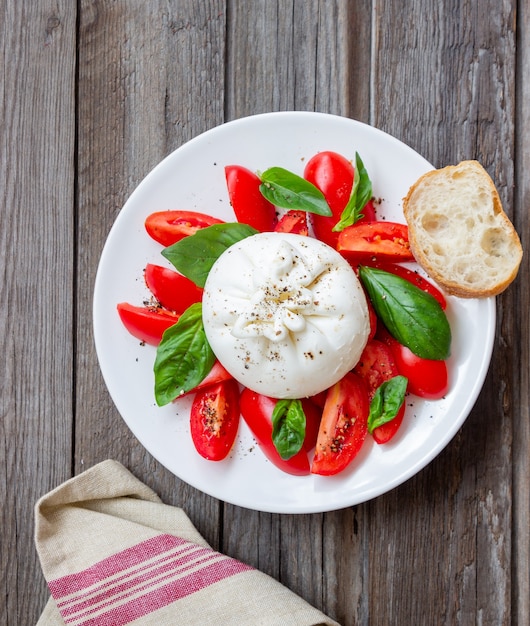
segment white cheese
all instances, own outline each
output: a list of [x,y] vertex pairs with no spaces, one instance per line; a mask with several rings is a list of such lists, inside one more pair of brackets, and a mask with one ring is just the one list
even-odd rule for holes
[[358,361],[369,335],[369,315],[365,295],[353,270],[337,251],[313,238],[292,234],[262,233],[244,239],[227,249],[214,264],[207,279],[203,296],[203,320],[207,338],[217,358],[237,381],[256,392],[276,398],[300,398],[310,396],[326,389],[342,378]]

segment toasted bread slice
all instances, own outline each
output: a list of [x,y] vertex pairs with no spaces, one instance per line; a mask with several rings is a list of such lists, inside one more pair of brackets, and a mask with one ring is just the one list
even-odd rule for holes
[[449,166],[426,173],[412,186],[404,200],[403,210],[408,226],[411,249],[417,261],[425,270],[447,293],[468,298],[493,296],[503,292],[516,276],[522,257],[522,247],[517,233],[503,209],[497,190],[486,170],[476,161],[468,160],[453,166]]

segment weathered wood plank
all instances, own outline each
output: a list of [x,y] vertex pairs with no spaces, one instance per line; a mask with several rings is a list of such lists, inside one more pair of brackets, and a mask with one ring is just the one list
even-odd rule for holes
[[0,215],[0,266],[3,270],[0,285],[0,348],[4,362],[0,379],[0,485],[2,544],[0,559],[0,623],[13,625],[34,623],[44,601],[46,589],[33,546],[33,506],[38,497],[70,475],[72,419],[72,333],[73,301],[70,286],[73,280],[73,221],[75,110],[75,4],[45,0],[37,4],[30,2],[1,2],[0,9],[3,25],[0,42],[2,58],[2,141],[0,149],[0,167],[3,184],[3,199]]
[[304,3],[288,0],[246,2],[242,0],[228,0],[226,114],[227,120],[264,112],[284,110],[313,110],[344,115],[348,102],[347,73],[348,3],[344,1],[313,0]]
[[512,594],[512,623],[521,625],[528,621],[530,613],[530,407],[530,294],[528,287],[530,280],[530,184],[528,177],[530,165],[530,109],[528,105],[530,98],[530,6],[526,3],[518,3],[517,48],[515,153],[516,157],[515,182],[514,223],[521,237],[525,254],[511,303],[515,320],[514,327],[517,331],[511,366],[515,383],[513,387],[513,434],[513,525],[512,548],[513,569]]
[[178,480],[153,460],[134,438],[114,407],[101,378],[93,345],[91,307],[94,280],[100,253],[113,221],[129,195],[148,172],[171,151],[193,136],[223,121],[224,35],[224,6],[217,2],[98,2],[87,0],[81,2],[79,42],[78,250],[77,364],[75,470],[79,471],[109,457],[119,460],[157,492],[167,502],[182,505],[209,542],[216,546],[219,539],[219,503]]
[[[372,519],[371,612],[383,623],[393,623],[405,614],[412,623],[466,624],[479,619],[484,623],[509,623],[511,611],[510,584],[511,550],[511,446],[514,405],[511,398],[517,378],[510,356],[518,341],[512,305],[514,291],[498,299],[499,323],[494,356],[486,384],[472,414],[453,442],[428,468],[405,485],[373,503],[371,510]],[[413,146],[437,166],[454,163],[464,158],[477,158],[491,171],[509,211],[513,201],[514,74],[515,70],[514,3],[419,3],[410,1],[393,10],[376,2],[374,77],[372,97],[372,122]],[[408,23],[407,29],[394,28],[399,21]]]

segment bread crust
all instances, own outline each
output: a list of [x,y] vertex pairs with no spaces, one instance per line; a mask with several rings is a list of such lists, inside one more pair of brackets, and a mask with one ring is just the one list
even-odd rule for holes
[[[417,262],[446,293],[465,298],[481,298],[495,296],[503,292],[516,277],[521,261],[523,252],[519,237],[503,208],[498,192],[490,176],[478,161],[470,160],[427,172],[412,185],[403,201],[403,212],[408,225],[410,246]],[[435,226],[438,218],[448,228],[439,233],[428,229],[429,219]],[[447,186],[446,206],[440,206],[439,193],[444,190]],[[471,197],[472,202],[458,201],[460,192],[463,198]],[[468,263],[463,271],[456,271],[457,264],[462,270],[462,263]],[[495,247],[495,238],[502,240],[502,245]],[[483,243],[491,238],[491,250]],[[442,248],[447,245],[448,254],[444,256]],[[433,200],[432,216],[430,210],[429,199]],[[468,224],[480,222],[476,227]],[[466,235],[465,244],[462,233]]]

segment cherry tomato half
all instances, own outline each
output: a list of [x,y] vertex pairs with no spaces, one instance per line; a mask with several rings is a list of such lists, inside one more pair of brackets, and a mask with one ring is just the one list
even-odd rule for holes
[[370,299],[366,293],[366,300],[368,308],[370,328],[370,331],[368,339],[369,341],[374,339],[377,331],[378,323],[378,319],[377,314],[373,305]]
[[365,381],[368,391],[369,400],[371,401],[377,389],[382,383],[399,374],[393,354],[390,348],[384,342],[373,339],[366,344],[366,345],[353,371],[361,377]]
[[416,355],[390,335],[387,330],[380,324],[378,330],[377,337],[389,346],[393,353],[399,373],[408,378],[408,391],[422,398],[433,400],[442,398],[447,392],[449,387],[447,366],[445,361],[425,359]]
[[[324,195],[333,215],[329,217],[312,214],[311,219],[315,236],[329,245],[335,248],[337,244],[339,233],[332,230],[339,220],[342,212],[346,206],[350,197],[354,180],[355,169],[352,163],[343,156],[335,152],[329,151],[324,151],[318,153],[308,161],[304,170],[304,178],[316,186]],[[363,217],[358,223],[375,220],[375,209],[371,199],[363,209]]]
[[374,429],[372,433],[372,437],[377,444],[384,444],[391,440],[399,429],[403,421],[405,413],[406,407],[404,402],[395,418],[388,422]]
[[307,212],[298,210],[289,210],[283,215],[274,228],[275,232],[298,234],[304,236],[308,236],[309,232],[308,229]]
[[446,310],[447,303],[444,295],[436,286],[422,276],[417,272],[405,266],[389,262],[377,262],[373,263],[369,261],[366,264],[394,274],[409,281],[412,284],[433,296],[439,303],[443,310]]
[[273,231],[277,221],[276,208],[260,192],[261,181],[255,173],[244,167],[237,165],[230,165],[225,167],[225,174],[230,202],[238,222],[247,224],[261,232]]
[[201,301],[203,290],[188,278],[173,270],[154,264],[147,264],[144,272],[144,276],[147,286],[151,292],[164,308],[180,313],[184,312],[190,305]]
[[359,222],[344,229],[339,235],[337,246],[337,250],[350,261],[360,262],[368,260],[403,261],[414,261],[410,248],[407,225],[403,224],[383,221],[376,221],[368,223]]
[[238,431],[240,415],[239,406],[239,386],[234,379],[229,379],[210,386],[197,392],[194,398],[190,413],[190,427],[192,440],[197,451],[206,460],[219,461],[225,458],[232,448]]
[[245,387],[241,393],[240,402],[241,415],[249,427],[261,449],[270,462],[280,469],[292,475],[306,475],[310,473],[310,467],[307,452],[314,447],[316,440],[321,413],[317,406],[310,401],[302,400],[306,419],[306,436],[303,449],[288,460],[283,460],[277,451],[272,440],[272,414],[278,400],[257,393]]
[[187,236],[192,235],[200,229],[222,222],[221,220],[209,215],[197,212],[189,211],[180,211],[175,210],[151,213],[146,219],[145,224],[146,232],[156,241],[166,247],[173,244]]
[[[382,342],[372,338],[367,344],[354,370],[366,383],[368,390],[369,399],[371,400],[382,383],[400,374],[393,353],[389,346]],[[388,442],[397,432],[403,420],[405,412],[405,403],[404,401],[394,419],[373,430],[372,435],[375,441],[380,444]]]
[[308,398],[302,399],[302,403],[306,417],[306,435],[304,441],[303,447],[306,452],[310,452],[316,445],[322,414],[322,407],[312,400]]
[[177,323],[179,317],[178,315],[162,309],[156,309],[143,306],[135,306],[124,302],[117,305],[118,313],[122,322],[127,330],[136,338],[148,344],[157,346],[160,342],[164,331],[171,326]]
[[[232,375],[226,370],[219,361],[215,361],[213,367],[203,380],[195,387],[183,395],[195,393],[198,391],[217,384],[221,382],[233,379]],[[179,396],[174,400],[176,401],[183,396]]]
[[367,434],[367,422],[369,411],[369,403],[367,390],[364,381],[354,373],[350,372],[328,390],[317,440],[314,458],[311,467],[311,473],[327,476],[337,474],[346,468],[353,460],[360,450]]

